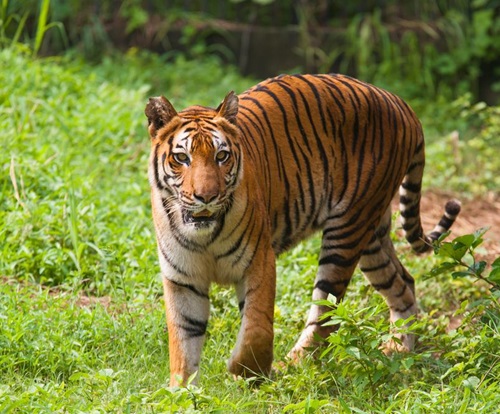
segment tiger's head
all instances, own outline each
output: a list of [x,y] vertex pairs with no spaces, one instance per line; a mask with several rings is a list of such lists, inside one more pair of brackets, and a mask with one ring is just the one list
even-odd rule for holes
[[241,174],[241,153],[237,138],[238,134],[237,123],[238,97],[231,91],[217,109],[198,106],[192,106],[178,113],[165,97],[150,98],[145,110],[152,147],[149,176],[151,186],[159,190],[163,207],[172,223],[185,232],[213,232],[221,223],[222,218],[232,202],[232,195],[238,185]]

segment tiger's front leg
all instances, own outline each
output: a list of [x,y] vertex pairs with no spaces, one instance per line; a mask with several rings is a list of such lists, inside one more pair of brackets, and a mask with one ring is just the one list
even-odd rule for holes
[[262,249],[256,253],[242,281],[236,285],[236,289],[241,316],[241,325],[236,344],[228,365],[229,371],[236,376],[249,377],[261,375],[269,375],[273,359],[273,342],[274,334],[273,327],[276,274],[274,253],[269,244],[268,248]]
[[164,295],[169,342],[170,376],[170,386],[184,385],[191,375],[198,371],[208,320],[210,306],[208,292],[208,286],[202,288],[192,285],[182,283],[163,277]]

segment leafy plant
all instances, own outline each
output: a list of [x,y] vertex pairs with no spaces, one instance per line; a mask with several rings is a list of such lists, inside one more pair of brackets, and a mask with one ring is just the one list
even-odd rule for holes
[[[461,353],[468,356],[467,361],[461,361],[449,368],[442,378],[447,378],[456,383],[460,382],[465,388],[475,392],[491,383],[492,379],[499,377],[500,355],[498,355],[498,344],[500,340],[500,258],[495,259],[489,267],[486,261],[477,259],[477,249],[483,242],[483,237],[488,229],[484,228],[478,230],[472,234],[467,234],[456,238],[449,242],[442,241],[448,236],[444,234],[435,244],[435,253],[446,261],[435,267],[430,273],[431,278],[443,274],[451,274],[453,279],[458,280],[471,278],[486,285],[490,293],[472,301],[465,299],[455,314],[463,316],[462,326],[457,332],[451,333],[453,339],[446,355],[454,358]],[[474,345],[465,341],[463,336],[470,336],[476,338]]]
[[435,243],[435,254],[447,260],[431,270],[430,276],[436,276],[443,273],[447,273],[451,272],[451,276],[456,279],[466,277],[470,277],[487,284],[491,290],[489,295],[473,303],[474,306],[485,312],[485,320],[495,326],[498,334],[500,331],[500,257],[495,260],[491,263],[491,269],[488,269],[488,265],[486,261],[477,259],[476,250],[483,242],[483,236],[486,232],[488,228],[484,228],[478,230],[472,234],[467,234],[456,238],[450,242],[443,241],[450,233],[445,234]]
[[432,63],[434,71],[438,77],[445,78],[452,81],[459,94],[471,91],[477,96],[477,81],[481,71],[481,64],[492,62],[500,51],[500,25],[494,4],[488,5],[481,1],[473,2],[470,12],[470,17],[464,13],[458,13],[455,9],[448,12],[438,24],[447,44],[446,52],[436,56]]
[[121,5],[120,9],[120,13],[127,21],[127,25],[126,30],[127,34],[128,34],[140,27],[144,26],[147,22],[149,18],[148,14],[141,5],[141,1],[137,0],[125,0]]
[[475,251],[483,243],[483,235],[487,232],[488,228],[482,228],[471,234],[467,234],[456,238],[450,242],[443,241],[449,234],[449,232],[443,235],[437,242],[435,246],[435,253],[444,258],[449,260],[442,263],[431,271],[429,275],[434,276],[449,271],[457,267],[465,268],[463,270],[451,272],[452,277],[456,278],[465,277],[472,277],[485,282],[490,285],[493,290],[500,290],[500,258],[497,258],[492,264],[492,268],[487,276],[486,273],[487,262],[483,260],[477,260]]
[[[379,393],[379,386],[392,379],[406,369],[410,368],[414,361],[412,357],[405,359],[398,355],[390,357],[383,352],[383,345],[392,340],[399,340],[389,330],[387,318],[382,317],[381,313],[385,311],[385,307],[381,302],[376,306],[365,307],[354,309],[348,301],[342,301],[335,304],[331,299],[316,304],[332,308],[323,316],[328,320],[324,325],[333,325],[339,328],[326,339],[327,345],[320,358],[328,357],[328,366],[330,370],[340,372],[345,376],[351,376],[351,385],[359,395],[368,395],[372,398],[376,398]],[[414,323],[407,327],[409,321],[398,321],[395,327],[400,333],[414,331],[420,327]]]

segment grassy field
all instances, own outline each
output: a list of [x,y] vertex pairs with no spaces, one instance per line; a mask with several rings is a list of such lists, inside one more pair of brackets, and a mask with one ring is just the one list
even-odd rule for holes
[[[434,256],[416,258],[394,234],[404,264],[416,278],[421,314],[414,328],[420,339],[415,353],[387,357],[378,350],[389,331],[387,306],[357,272],[346,300],[334,313],[341,326],[338,334],[331,337],[321,359],[308,359],[296,367],[284,366],[257,389],[244,381],[231,379],[225,368],[240,322],[232,289],[212,288],[212,311],[202,361],[202,377],[199,387],[168,389],[168,348],[154,235],[150,218],[149,191],[146,174],[149,145],[143,111],[148,96],[164,93],[179,108],[195,103],[215,106],[230,89],[239,93],[254,83],[213,60],[168,62],[133,50],[124,56],[112,57],[93,67],[72,56],[35,60],[17,49],[0,50],[0,286],[0,413],[110,413],[210,412],[231,413],[375,413],[442,413],[497,412],[500,405],[500,337],[498,319],[488,313],[493,308],[481,300],[489,295],[487,286],[466,278],[452,280],[447,273],[433,278],[423,277],[442,260]],[[316,267],[319,240],[314,237],[278,259],[275,358],[282,361],[303,327]],[[429,160],[425,185],[445,186],[473,195],[497,186],[496,163],[486,149],[476,144],[476,159],[485,159],[480,171],[449,157],[451,141],[432,109],[422,102],[414,102],[421,109],[430,129]],[[481,109],[460,101],[437,111],[444,116],[465,111],[464,119],[480,118]],[[469,180],[456,173],[459,166]]]

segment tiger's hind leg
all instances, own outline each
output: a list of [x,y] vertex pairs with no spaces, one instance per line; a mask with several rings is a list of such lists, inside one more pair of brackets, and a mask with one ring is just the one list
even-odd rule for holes
[[[361,270],[372,285],[385,299],[390,309],[390,320],[392,324],[399,319],[406,319],[418,313],[415,294],[414,280],[398,259],[392,242],[390,238],[391,218],[391,210],[389,206],[383,217],[368,246],[363,252],[359,262]],[[397,337],[401,343],[393,341],[386,345],[386,351],[411,351],[414,345],[415,337],[411,334],[398,334]]]
[[[346,220],[343,225],[338,219],[332,219],[327,222],[323,232],[322,245],[317,275],[315,281],[312,298],[313,302],[327,299],[330,294],[334,296],[338,303],[344,296],[348,285],[364,248],[371,239],[374,231],[374,225],[369,226],[369,231],[359,228],[355,228],[354,221]],[[317,348],[320,344],[318,338],[326,338],[338,328],[332,325],[323,325],[327,321],[322,319],[322,315],[332,308],[313,303],[309,311],[306,325],[297,342],[289,353],[287,357],[295,362],[301,359],[307,349]]]

